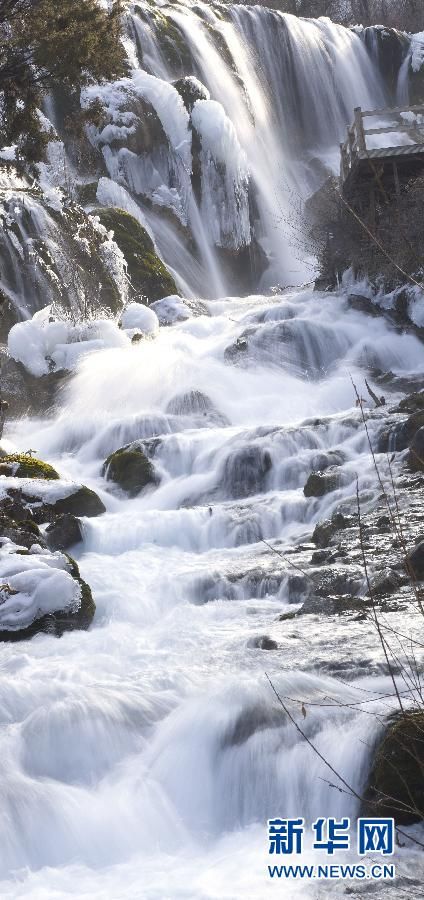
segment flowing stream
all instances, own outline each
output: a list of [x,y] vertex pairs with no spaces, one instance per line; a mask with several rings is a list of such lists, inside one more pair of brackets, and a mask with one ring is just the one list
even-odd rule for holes
[[[392,333],[383,322],[346,309],[342,297],[294,292],[279,296],[221,300],[209,304],[209,314],[161,330],[157,340],[88,355],[71,382],[56,418],[50,422],[21,422],[11,437],[23,449],[30,443],[64,473],[95,487],[107,506],[107,514],[84,522],[84,544],[77,557],[83,575],[93,588],[98,610],[93,628],[56,639],[41,635],[24,645],[5,645],[2,652],[1,709],[2,875],[15,871],[17,882],[5,884],[1,897],[46,896],[180,898],[263,898],[277,889],[266,877],[267,852],[266,819],[282,813],[311,820],[320,815],[356,815],[358,803],[328,786],[328,772],[279,709],[265,673],[283,695],[313,702],[304,726],[309,736],[357,792],[363,787],[372,739],[379,726],[375,718],[337,704],[364,702],[364,691],[390,693],[376,634],[352,619],[312,616],[279,622],[280,614],[296,609],[303,590],[293,594],[290,564],[273,554],[262,538],[283,551],[309,538],[314,524],[343,500],[352,502],[357,473],[365,506],[378,494],[360,416],[354,408],[350,375],[358,379],[366,361],[405,375],[420,370],[423,349],[415,337]],[[132,500],[106,490],[100,467],[107,454],[131,439],[157,437],[155,460],[162,477],[161,486]],[[347,486],[320,500],[303,497],[306,476],[331,453],[341,453]],[[251,356],[240,366],[228,357],[247,328],[253,329]],[[279,648],[265,652],[255,640],[264,634],[276,640]],[[377,706],[385,714],[391,706],[387,699]]]
[[[322,181],[322,166],[335,169],[337,149],[354,106],[385,106],[385,86],[359,35],[326,21],[299,20],[257,7],[215,7],[175,3],[163,10],[146,4],[132,14],[133,84],[158,110],[173,152],[162,169],[171,179],[159,187],[195,234],[200,254],[192,264],[174,220],[160,219],[157,182],[149,184],[157,203],[143,212],[164,259],[190,296],[204,299],[203,313],[164,328],[155,339],[92,353],[80,362],[50,419],[14,422],[5,436],[18,449],[34,448],[63,474],[95,489],[107,507],[104,515],[84,521],[84,542],[73,552],[96,600],[96,617],[90,631],[66,633],[59,641],[46,635],[2,647],[0,694],[0,851],[1,897],[158,900],[262,900],[267,896],[342,897],[342,888],[273,883],[268,876],[267,817],[357,816],[358,802],[327,783],[335,780],[287,718],[274,696],[267,674],[318,749],[357,793],[363,789],[379,720],[360,711],[363,698],[391,692],[374,629],[349,617],[306,616],[280,620],[280,615],[298,610],[305,590],[289,563],[292,547],[309,544],[314,525],[343,503],[354,504],[357,478],[365,511],[380,493],[350,378],[362,385],[364,372],[374,368],[408,378],[422,371],[422,346],[414,336],[396,332],[383,321],[349,309],[343,291],[332,296],[298,288],[265,295],[265,285],[299,283],[305,275],[287,234],[291,192],[307,194]],[[183,71],[201,81],[210,98],[199,100],[193,120],[203,139],[201,202],[189,183],[188,119],[170,83],[180,74],[161,49],[158,19],[165,14],[183,36],[192,67]],[[102,463],[111,452],[135,439],[150,440],[161,484],[130,500],[102,477]],[[260,294],[229,298],[217,248],[238,249],[250,242],[252,230],[269,258]],[[115,145],[112,125],[109,144],[104,141],[110,205],[119,190],[138,203],[152,171]],[[343,487],[320,499],[304,497],[303,488],[310,472],[333,460],[341,464]],[[374,710],[387,714],[392,701],[374,702]],[[309,702],[307,719],[299,719],[300,703]],[[264,635],[276,644],[262,650]]]

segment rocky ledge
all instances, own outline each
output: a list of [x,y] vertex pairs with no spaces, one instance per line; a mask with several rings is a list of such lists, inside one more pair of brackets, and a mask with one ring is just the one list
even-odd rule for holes
[[88,628],[94,617],[95,605],[89,585],[81,577],[77,563],[65,551],[82,540],[83,526],[77,516],[92,516],[101,514],[105,508],[99,497],[87,487],[63,480],[52,466],[27,454],[3,454],[0,459],[0,641],[14,641],[28,639],[40,632],[58,636],[69,630]]

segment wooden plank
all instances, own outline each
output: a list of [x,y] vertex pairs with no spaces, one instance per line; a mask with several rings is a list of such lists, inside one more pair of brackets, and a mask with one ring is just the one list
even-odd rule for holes
[[370,158],[405,157],[409,157],[413,158],[424,154],[424,144],[414,144],[410,145],[406,145],[384,148],[376,148],[363,151],[359,151],[359,159],[364,160]]
[[372,135],[389,133],[396,132],[409,132],[412,128],[416,130],[420,128],[424,128],[424,123],[421,125],[417,123],[408,123],[410,124],[398,125],[377,129],[368,129],[364,131],[364,135]]
[[386,115],[395,114],[403,112],[417,112],[419,111],[424,112],[424,103],[419,105],[411,106],[404,106],[388,108],[372,110],[373,111],[362,111],[362,117],[371,117],[381,115]]

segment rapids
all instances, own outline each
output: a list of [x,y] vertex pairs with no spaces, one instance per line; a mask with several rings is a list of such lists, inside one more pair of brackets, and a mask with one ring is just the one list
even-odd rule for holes
[[[380,492],[352,386],[378,370],[408,379],[422,375],[422,345],[416,337],[348,308],[345,292],[319,294],[300,286],[314,277],[315,261],[305,257],[294,209],[338,167],[338,147],[355,106],[382,108],[391,101],[377,62],[359,33],[323,20],[300,19],[260,7],[154,2],[133,3],[127,15],[130,75],[115,84],[87,88],[84,104],[100,98],[110,118],[102,129],[91,128],[90,140],[103,163],[95,203],[127,210],[147,229],[185,297],[202,301],[188,319],[160,329],[158,336],[132,344],[109,322],[115,344],[80,358],[50,417],[15,421],[4,432],[4,446],[25,451],[30,447],[65,475],[98,491],[107,513],[83,521],[84,541],[74,551],[83,576],[92,588],[97,610],[90,630],[66,633],[60,640],[41,634],[26,642],[2,645],[0,693],[0,893],[3,900],[77,897],[106,900],[259,900],[280,894],[282,886],[268,879],[267,817],[358,816],[358,802],[327,783],[335,780],[284,715],[269,685],[267,674],[297,717],[302,700],[309,704],[304,731],[357,793],[363,789],[380,720],[367,709],[386,715],[394,705],[381,647],[371,626],[347,616],[308,615],[280,620],[303,602],[302,578],[294,583],[289,558],[299,544],[311,552],[314,525],[340,507],[356,504],[356,478],[365,515]],[[20,216],[23,228],[1,233],[11,265],[0,276],[24,317],[51,301],[43,267],[35,280],[26,261],[47,234],[51,259],[60,258],[59,185],[45,166],[47,197],[24,198],[25,218],[12,191],[5,216]],[[103,478],[102,466],[109,453],[136,439],[151,440],[161,484],[130,500]],[[305,498],[303,488],[310,472],[336,461],[341,467],[340,488],[323,498]],[[134,112],[145,104],[153,111],[159,136],[148,150],[134,152]],[[224,261],[248,250],[239,267],[246,267],[249,297],[234,296]],[[410,896],[402,875],[423,867],[416,849],[397,851],[397,898]],[[338,897],[341,887],[284,884],[284,897]],[[190,115],[174,83],[189,76],[198,94]],[[381,424],[378,412],[368,422],[372,440]],[[276,643],[275,649],[260,649],[264,635]],[[45,111],[56,123],[55,97]],[[65,346],[68,360],[79,347],[71,342]],[[386,888],[375,885],[372,897],[383,897]],[[263,264],[256,273],[252,247]],[[198,184],[191,177],[196,153]],[[415,627],[404,612],[403,629]],[[304,861],[316,858],[309,847]],[[396,612],[386,617],[396,627]]]
[[[283,715],[267,681],[266,672],[297,715],[296,697],[311,704],[303,728],[356,792],[363,788],[372,740],[380,725],[367,706],[386,715],[392,700],[376,698],[391,691],[376,633],[351,617],[306,616],[297,620],[278,622],[279,614],[297,609],[302,594],[293,597],[289,587],[290,564],[273,554],[263,539],[282,551],[309,540],[314,523],[330,514],[336,504],[353,502],[357,475],[364,511],[371,506],[379,491],[350,378],[362,385],[363,367],[373,365],[406,377],[422,369],[422,346],[414,336],[396,334],[385,322],[348,309],[343,296],[291,291],[272,297],[229,298],[207,303],[207,314],[162,329],[157,339],[92,353],[81,361],[52,420],[18,422],[7,434],[8,441],[23,450],[30,444],[62,472],[95,488],[107,506],[106,514],[84,522],[84,543],[75,556],[98,604],[95,622],[90,631],[68,633],[59,640],[41,634],[28,643],[2,646],[0,697],[1,808],[0,827],[2,898],[91,897],[203,900],[261,900],[279,890],[268,877],[266,818],[276,816],[357,815],[357,801],[329,787],[329,773]],[[132,500],[109,488],[100,473],[106,455],[130,439],[156,437],[161,486]],[[310,471],[329,454],[339,454],[346,477],[340,490],[320,499],[305,499],[302,488]],[[231,353],[248,329],[251,336],[248,357],[235,365]],[[413,848],[396,859],[400,872],[420,863]],[[317,897],[312,888],[285,885],[285,896]],[[249,463],[252,453],[268,455],[261,479]],[[255,639],[265,634],[276,640],[280,649],[260,650]],[[378,417],[369,421],[371,435],[378,426]],[[202,405],[197,390],[210,398]],[[334,896],[324,886],[319,896]]]

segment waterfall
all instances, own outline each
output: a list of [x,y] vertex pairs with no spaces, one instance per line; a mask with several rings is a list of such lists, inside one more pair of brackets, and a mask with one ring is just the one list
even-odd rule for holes
[[[209,297],[240,288],[239,268],[245,266],[245,249],[260,255],[262,277],[256,278],[256,284],[294,283],[311,278],[312,260],[296,258],[299,221],[293,224],[294,211],[322,182],[324,175],[338,170],[338,148],[356,105],[371,108],[387,105],[384,81],[359,34],[325,20],[307,20],[257,7],[176,4],[156,8],[138,3],[128,17],[133,74],[110,88],[91,88],[86,94],[86,104],[99,97],[106,109],[108,124],[92,137],[104,156],[109,176],[126,186],[140,204],[168,214],[167,229],[174,218],[175,246],[181,241],[181,227],[189,229],[200,264],[207,273]],[[137,136],[138,122],[144,123],[157,135],[151,148]],[[175,269],[175,257],[168,240],[163,259]],[[139,102],[149,103],[150,121],[141,110]],[[161,242],[159,222],[154,233],[158,247]],[[195,292],[195,286],[184,273],[184,281]],[[219,278],[217,273],[224,260],[228,264]],[[255,274],[252,270],[249,287],[255,287]]]
[[[376,448],[390,403],[369,413],[366,434],[351,382],[399,402],[404,385],[422,385],[422,342],[381,316],[368,316],[349,305],[344,288],[330,295],[307,288],[315,262],[299,252],[299,205],[338,168],[338,147],[355,106],[384,107],[391,97],[375,54],[361,34],[323,19],[309,21],[258,6],[141,0],[127,5],[125,44],[131,68],[125,78],[85,88],[82,105],[96,104],[97,117],[86,129],[87,168],[57,139],[66,167],[55,179],[45,162],[43,185],[4,182],[1,285],[31,322],[15,325],[8,350],[36,377],[63,366],[68,374],[47,417],[8,420],[2,442],[8,451],[37,453],[60,473],[51,490],[71,481],[95,490],[106,512],[81,519],[82,540],[70,550],[93,594],[97,612],[88,630],[2,643],[0,694],[0,879],[2,900],[79,897],[142,900],[263,900],[280,890],[290,900],[341,895],[332,886],[289,880],[275,883],[268,877],[268,817],[302,818],[309,833],[301,863],[334,862],[311,845],[311,826],[318,817],[352,817],[352,846],[336,862],[359,862],[353,851],[355,826],[376,740],[396,704],[379,636],[362,609],[366,592],[360,547],[352,547],[359,501],[365,517],[380,509],[381,487],[373,467],[376,458],[386,484],[393,475],[384,453],[370,457],[368,438]],[[126,261],[113,235],[99,223],[100,212],[120,209],[149,235],[182,294],[166,298],[167,308],[184,314],[161,318],[164,300],[129,308],[153,322],[151,329],[125,327]],[[143,454],[156,477],[133,497],[109,477],[111,454],[128,446]],[[108,290],[95,299],[102,312],[89,322],[57,321],[46,306],[71,296],[75,305],[107,271]],[[338,513],[351,526],[342,542],[321,550],[312,539],[316,527]],[[402,604],[383,610],[389,633],[413,634],[416,618],[402,595]],[[414,848],[396,846],[396,860],[419,881],[424,863]],[[310,475],[336,472],[335,490],[312,497],[304,490]],[[84,211],[67,201],[64,178],[71,172]],[[398,880],[395,896],[410,897],[411,882]],[[89,280],[74,285],[73,261]],[[52,97],[46,107],[62,136]],[[27,563],[35,547],[19,549]]]

